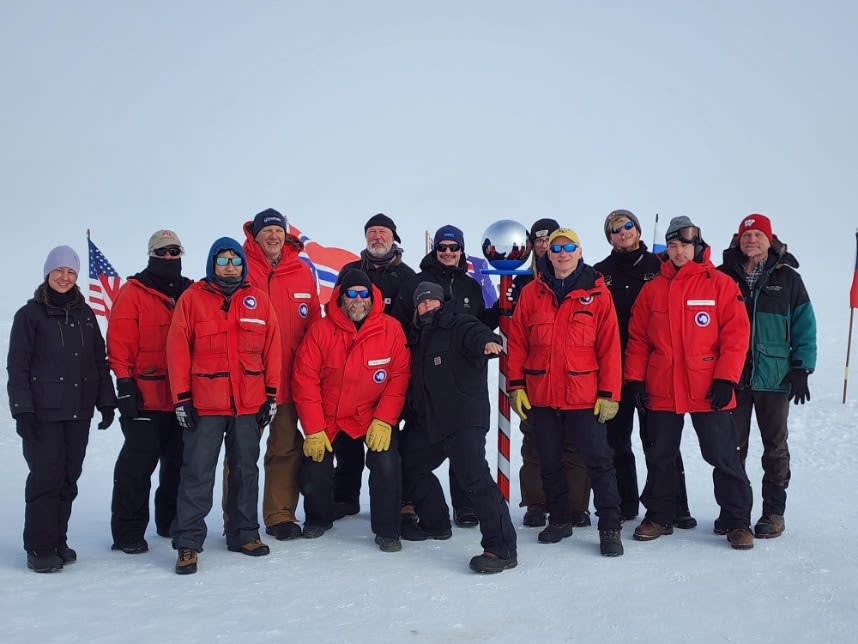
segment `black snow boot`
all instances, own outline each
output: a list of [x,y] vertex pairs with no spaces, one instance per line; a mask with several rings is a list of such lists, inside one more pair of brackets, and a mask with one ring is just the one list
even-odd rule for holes
[[490,574],[502,572],[504,570],[513,568],[517,566],[517,558],[514,554],[507,558],[502,558],[492,553],[486,551],[481,555],[475,556],[470,561],[469,567],[475,572],[483,574]]
[[599,530],[600,540],[600,551],[603,556],[612,557],[620,556],[624,554],[624,550],[622,544],[619,530],[611,529]]
[[48,551],[27,551],[27,567],[37,573],[48,573],[60,571],[63,567],[63,561],[60,557],[54,550]]
[[556,543],[563,539],[572,535],[573,533],[573,523],[564,523],[560,524],[550,523],[547,527],[538,534],[538,541],[541,543]]
[[64,564],[68,564],[75,563],[77,559],[77,555],[76,551],[68,546],[67,543],[62,543],[56,550],[57,555],[61,558]]
[[424,541],[429,539],[442,540],[448,539],[452,536],[452,532],[450,528],[445,528],[437,530],[427,530],[419,523],[410,523],[401,525],[401,538],[408,541]]

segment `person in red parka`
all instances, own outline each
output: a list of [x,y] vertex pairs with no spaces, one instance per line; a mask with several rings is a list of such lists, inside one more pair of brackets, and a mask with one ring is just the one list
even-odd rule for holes
[[221,445],[224,441],[229,462],[227,522],[225,531],[228,550],[252,556],[267,555],[270,549],[259,538],[258,509],[258,460],[261,429],[276,415],[276,400],[281,378],[281,341],[276,315],[266,294],[246,283],[247,270],[243,249],[235,239],[224,237],[215,241],[209,252],[206,277],[188,288],[178,302],[167,337],[168,370],[177,418],[183,429],[183,456],[175,520],[172,529],[173,545],[178,551],[177,574],[196,573],[197,558],[206,536],[205,518],[211,508],[214,480]]
[[620,334],[612,298],[600,274],[583,262],[579,237],[572,229],[560,227],[550,234],[548,253],[537,262],[538,277],[523,288],[513,314],[508,341],[508,386],[513,410],[523,419],[530,419],[540,459],[540,470],[549,518],[548,526],[538,534],[540,543],[555,543],[573,534],[573,522],[568,507],[568,489],[562,463],[564,444],[575,443],[587,467],[597,512],[601,555],[618,556],[623,554],[620,532],[619,497],[612,452],[608,444],[604,423],[616,415],[621,392],[621,365]]
[[312,323],[321,318],[321,309],[314,277],[307,264],[299,256],[304,244],[297,238],[287,233],[287,221],[283,215],[274,209],[267,209],[257,214],[253,220],[244,224],[245,240],[243,246],[247,260],[248,282],[253,286],[266,292],[276,313],[280,329],[282,353],[281,383],[277,397],[277,412],[270,426],[264,461],[263,519],[267,533],[279,540],[286,540],[301,536],[301,530],[295,516],[299,495],[298,475],[302,461],[302,437],[298,429],[297,415],[293,401],[290,383],[294,355],[305,333]]
[[751,487],[740,460],[731,410],[735,407],[734,388],[741,375],[748,347],[750,329],[743,299],[735,282],[715,268],[709,259],[710,248],[703,240],[699,229],[685,216],[672,219],[666,234],[667,248],[657,277],[645,284],[632,308],[623,374],[630,395],[647,417],[643,446],[647,465],[647,483],[641,499],[648,512],[634,533],[635,540],[648,541],[673,532],[677,478],[675,468],[685,414],[690,413],[704,460],[713,466],[714,490],[730,545],[737,550],[753,548],[753,536],[750,531]]
[[400,551],[401,463],[398,446],[398,421],[403,408],[410,375],[410,359],[403,330],[395,319],[383,313],[384,302],[380,291],[362,270],[351,269],[341,276],[339,285],[334,289],[327,316],[312,326],[299,347],[293,372],[293,395],[305,437],[303,446],[305,458],[300,477],[306,518],[303,534],[304,538],[316,538],[332,527],[336,514],[333,479],[334,461],[338,448],[352,454],[355,442],[365,442],[368,448],[366,464],[369,469],[370,519],[376,543],[383,552]]
[[167,334],[178,297],[191,285],[191,280],[181,275],[184,250],[176,233],[170,230],[158,230],[148,239],[148,267],[125,281],[113,306],[107,331],[107,353],[110,366],[116,376],[121,427],[125,438],[114,468],[111,526],[114,549],[130,554],[146,553],[148,545],[144,537],[149,518],[149,495],[153,471],[159,465],[159,486],[155,494],[155,522],[157,534],[168,538],[175,513],[182,449],[181,430],[177,421],[167,373]]

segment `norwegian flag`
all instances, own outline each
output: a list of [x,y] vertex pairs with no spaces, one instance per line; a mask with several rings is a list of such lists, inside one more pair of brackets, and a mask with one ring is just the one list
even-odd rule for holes
[[347,250],[341,248],[324,246],[312,240],[291,223],[287,223],[287,232],[301,240],[304,245],[304,251],[299,255],[310,267],[315,276],[319,293],[320,303],[324,305],[329,301],[339,271],[345,264],[359,259],[359,256]]
[[112,306],[122,284],[122,279],[97,246],[88,238],[89,266],[89,288],[88,301],[95,314],[109,319]]

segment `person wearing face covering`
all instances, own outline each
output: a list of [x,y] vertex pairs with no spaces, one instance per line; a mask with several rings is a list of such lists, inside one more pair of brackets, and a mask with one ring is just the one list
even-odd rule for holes
[[167,333],[179,296],[191,285],[191,280],[181,275],[184,249],[176,233],[170,230],[157,230],[148,241],[148,267],[127,280],[120,290],[112,310],[107,332],[108,361],[117,381],[120,423],[125,440],[114,467],[111,526],[114,549],[131,555],[148,551],[145,533],[149,520],[149,496],[153,471],[159,465],[159,484],[154,500],[156,533],[163,537],[170,537],[170,526],[175,516],[181,454],[181,430],[176,419],[167,373]]
[[277,408],[276,398],[281,378],[281,336],[275,312],[267,294],[247,283],[247,262],[242,246],[233,239],[224,236],[213,243],[208,255],[206,277],[190,286],[178,301],[167,336],[167,364],[176,417],[183,431],[183,456],[177,500],[176,516],[171,529],[173,546],[179,551],[175,570],[179,575],[195,573],[207,530],[205,519],[211,509],[214,480],[221,446],[224,442],[229,463],[226,533],[227,550],[255,557],[269,554],[269,547],[259,539],[258,507],[258,464],[261,431],[274,418]]
[[77,283],[80,261],[76,252],[68,246],[59,246],[50,251],[43,267],[43,281],[37,288],[33,297],[14,315],[9,342],[7,387],[9,404],[29,470],[25,491],[25,512],[23,538],[29,568],[39,573],[55,572],[76,561],[76,553],[67,543],[68,525],[86,450],[93,411],[97,408],[102,414],[98,429],[105,429],[113,422],[116,399],[106,359],[104,341],[93,311],[86,303]]
[[411,352],[411,378],[405,412],[406,429],[402,434],[403,477],[414,501],[419,523],[403,525],[402,538],[410,541],[443,540],[451,538],[450,513],[439,481],[432,471],[448,459],[457,482],[478,519],[483,553],[472,558],[469,565],[474,572],[486,574],[497,573],[517,566],[517,542],[508,507],[491,475],[485,455],[485,442],[490,420],[490,407],[487,383],[487,360],[502,353],[501,338],[472,315],[455,312],[452,303],[444,301],[444,289],[434,282],[425,281],[418,284],[412,296],[415,312],[414,325],[407,338]]

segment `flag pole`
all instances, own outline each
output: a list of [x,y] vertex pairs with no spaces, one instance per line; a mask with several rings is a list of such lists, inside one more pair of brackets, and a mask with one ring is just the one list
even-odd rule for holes
[[659,214],[660,213],[656,213],[655,215],[655,219],[653,231],[653,235],[651,239],[650,245],[654,247],[658,228]]
[[848,331],[847,348],[845,365],[843,389],[842,402],[845,405],[847,392],[848,376],[852,338],[854,311],[855,309],[850,307],[849,329]]

